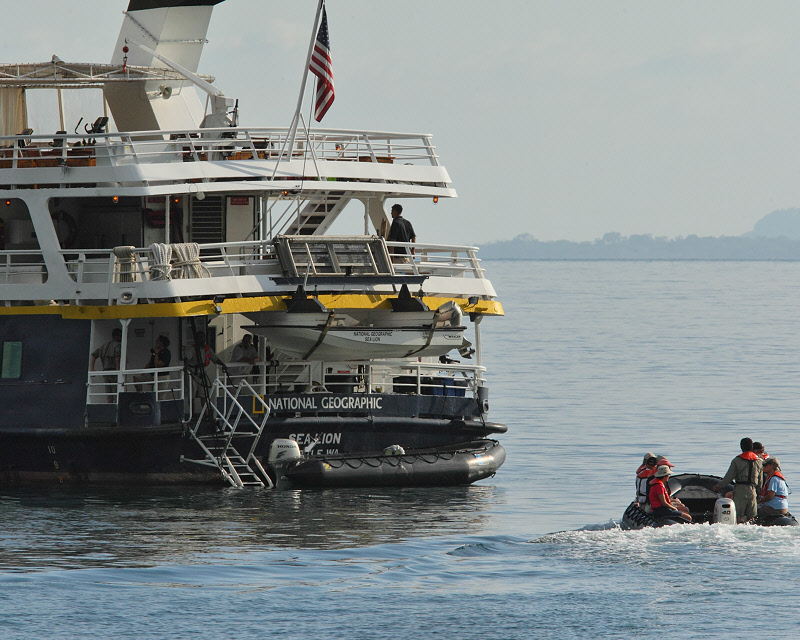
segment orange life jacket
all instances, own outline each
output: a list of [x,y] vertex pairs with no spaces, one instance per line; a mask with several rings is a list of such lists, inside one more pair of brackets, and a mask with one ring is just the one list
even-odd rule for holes
[[[767,490],[766,488],[768,484],[772,477],[776,476],[780,478],[786,482],[785,478],[780,471],[774,471],[776,472],[769,476],[765,480],[761,492],[761,496],[766,496]],[[781,495],[776,493],[774,497],[780,498],[785,499],[789,496]]]

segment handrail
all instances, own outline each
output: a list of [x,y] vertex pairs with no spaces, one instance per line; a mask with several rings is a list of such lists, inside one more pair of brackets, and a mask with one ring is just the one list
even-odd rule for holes
[[480,267],[480,260],[477,256],[478,247],[468,246],[443,245],[387,241],[386,246],[392,248],[403,248],[406,253],[393,253],[392,258],[395,272],[399,274],[430,275],[449,277],[463,277],[468,274],[477,279],[485,279],[484,274],[485,270]]
[[[153,255],[149,248],[137,248],[132,251],[133,263],[126,263],[123,268],[111,249],[60,250],[69,274],[78,284],[91,283],[118,283],[123,282],[132,287],[151,280],[150,266],[153,262]],[[476,247],[436,244],[387,242],[387,247],[402,247],[415,250],[415,254],[405,256],[392,254],[394,273],[405,274],[484,279],[484,271],[480,266]],[[240,241],[236,242],[198,244],[200,264],[206,269],[207,277],[233,276],[272,273],[279,274],[280,269],[272,241]],[[0,252],[0,281],[3,273],[2,260],[6,252]]]
[[[427,395],[437,395],[439,391],[460,389],[452,395],[470,395],[477,398],[478,388],[484,385],[486,367],[474,364],[383,360],[349,362],[350,373],[326,374],[326,363],[299,361],[268,361],[265,366],[258,364],[258,373],[238,373],[227,379],[230,388],[235,388],[238,382],[246,379],[259,394],[273,395],[288,392],[358,395],[389,393]],[[222,379],[218,366],[216,377]],[[342,367],[339,362],[335,370],[341,371]],[[445,379],[459,382],[446,383]]]
[[108,371],[89,371],[87,382],[87,404],[114,404],[118,402],[120,392],[139,390],[144,391],[155,392],[157,401],[182,400],[186,397],[183,372],[183,366],[131,369]]
[[80,158],[92,159],[101,156],[105,162],[116,165],[195,161],[290,160],[390,163],[440,165],[429,134],[329,129],[310,129],[306,135],[297,139],[293,149],[281,159],[280,150],[290,134],[288,128],[216,128],[206,129],[86,134],[28,135],[0,136],[0,168],[18,168],[25,166],[52,166],[43,161],[51,158],[56,166],[68,165]]
[[27,250],[10,250],[0,252],[0,284],[42,284],[47,281],[48,273],[44,260],[43,252]]

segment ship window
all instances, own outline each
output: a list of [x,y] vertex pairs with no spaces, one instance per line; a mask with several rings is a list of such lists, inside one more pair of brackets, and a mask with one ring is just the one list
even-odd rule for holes
[[3,379],[19,379],[21,375],[22,347],[22,342],[7,341],[3,343],[2,352],[2,368],[0,376]]

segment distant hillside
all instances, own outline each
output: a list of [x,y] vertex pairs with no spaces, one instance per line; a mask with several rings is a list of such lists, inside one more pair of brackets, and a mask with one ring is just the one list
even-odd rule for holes
[[757,222],[752,231],[740,236],[700,237],[693,235],[671,239],[664,237],[653,238],[650,234],[626,236],[612,232],[591,242],[551,241],[541,241],[529,234],[522,234],[511,240],[481,245],[480,256],[485,259],[583,260],[800,260],[800,209],[788,209],[770,213]]
[[754,226],[753,231],[743,234],[746,237],[756,237],[773,238],[784,237],[794,240],[800,240],[800,209],[795,208],[793,209],[777,210],[768,214],[758,221]]

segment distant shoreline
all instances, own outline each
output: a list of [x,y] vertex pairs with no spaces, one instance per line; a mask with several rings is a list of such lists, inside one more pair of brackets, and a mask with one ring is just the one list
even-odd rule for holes
[[550,241],[541,241],[525,233],[511,240],[484,244],[479,254],[482,259],[556,261],[568,260],[591,261],[800,261],[800,239],[781,237],[729,236],[711,237],[699,237],[694,235],[670,239],[663,237],[654,238],[649,235],[637,235],[625,237],[617,233],[608,233],[595,241],[576,242],[564,240]]
[[800,262],[800,258],[589,258],[567,257],[563,258],[523,257],[485,257],[479,254],[482,261],[496,261],[513,262],[524,261],[547,262]]

